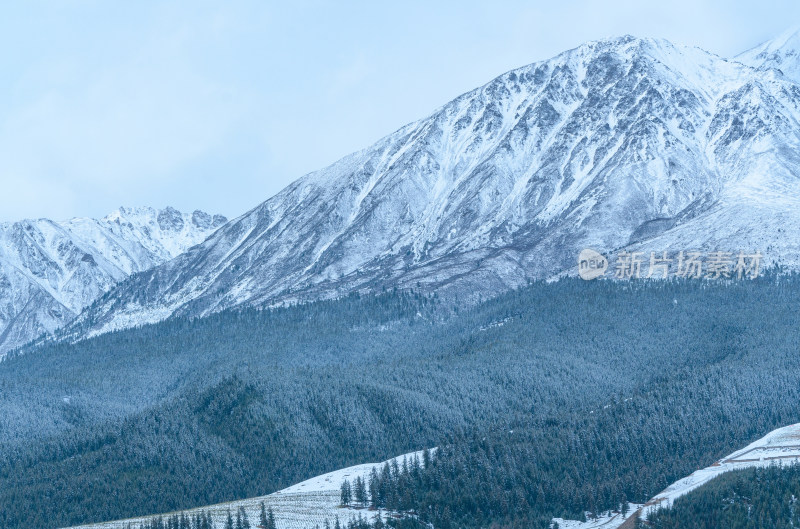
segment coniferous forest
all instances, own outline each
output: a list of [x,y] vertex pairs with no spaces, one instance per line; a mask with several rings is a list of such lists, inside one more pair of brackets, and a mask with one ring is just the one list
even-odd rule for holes
[[200,320],[177,318],[80,342],[46,344],[15,354],[0,365],[0,464],[0,528],[56,527],[171,511],[264,494],[321,473],[414,450],[437,447],[426,464],[381,473],[364,486],[367,497],[390,509],[416,512],[416,521],[440,527],[546,527],[553,516],[576,517],[646,500],[673,481],[781,426],[800,421],[800,358],[797,353],[800,318],[800,277],[772,274],[755,280],[728,283],[692,281],[587,282],[572,279],[530,285],[474,306],[406,293],[389,292],[277,309],[228,311]]
[[659,510],[649,517],[647,526],[656,529],[715,529],[720,527],[735,529],[788,529],[800,525],[800,467],[793,465],[785,467],[776,466],[735,471],[724,474],[697,490],[677,500],[671,508]]

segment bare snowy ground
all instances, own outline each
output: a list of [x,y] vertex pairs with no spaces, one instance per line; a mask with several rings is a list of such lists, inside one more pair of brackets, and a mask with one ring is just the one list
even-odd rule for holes
[[[384,462],[363,464],[338,470],[312,478],[269,495],[170,513],[163,513],[164,517],[183,512],[189,516],[204,511],[211,515],[217,527],[223,527],[229,510],[235,518],[238,508],[243,506],[253,527],[257,526],[261,502],[273,510],[278,529],[313,529],[318,526],[323,528],[326,518],[333,525],[337,516],[342,523],[360,516],[372,520],[376,516],[382,516],[384,520],[395,513],[390,512],[339,506],[341,484],[346,479],[352,483],[358,476],[367,480],[373,468],[379,471],[386,464],[396,460],[401,467],[405,458],[410,462],[415,456],[422,460],[422,451],[399,456]],[[140,525],[158,515],[147,515],[142,517],[78,526],[71,529],[138,529]]]

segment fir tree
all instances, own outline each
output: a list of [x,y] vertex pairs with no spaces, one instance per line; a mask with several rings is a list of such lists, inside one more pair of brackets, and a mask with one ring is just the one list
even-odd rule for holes
[[369,487],[370,503],[371,507],[375,508],[379,508],[379,478],[376,469],[373,467],[370,474],[369,483]]
[[239,515],[241,519],[241,525],[242,529],[250,529],[250,524],[248,516],[246,511],[243,507],[239,507]]
[[260,502],[260,506],[259,525],[260,529],[268,529],[268,520],[264,502]]
[[345,479],[341,486],[340,498],[340,502],[342,506],[349,506],[352,500],[352,490],[349,480]]
[[355,502],[360,506],[366,506],[367,502],[367,494],[365,484],[363,479],[359,476],[355,479],[354,490],[354,494]]

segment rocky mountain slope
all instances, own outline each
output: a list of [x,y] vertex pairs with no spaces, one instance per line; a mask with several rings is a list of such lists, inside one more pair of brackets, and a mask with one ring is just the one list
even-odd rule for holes
[[50,333],[72,319],[93,301],[119,281],[134,273],[149,269],[170,259],[203,240],[227,220],[220,215],[212,216],[199,211],[189,214],[170,208],[159,210],[148,208],[121,208],[102,219],[77,218],[62,222],[40,219],[0,224],[0,355],[43,334]]
[[[203,315],[233,306],[271,304],[398,287],[437,292],[464,300],[492,296],[499,291],[575,269],[578,252],[586,246],[610,253],[626,248],[650,252],[690,250],[762,251],[766,262],[800,263],[800,109],[800,86],[768,62],[747,64],[665,41],[624,37],[588,43],[548,60],[508,72],[439,108],[432,115],[404,127],[371,146],[304,177],[177,258],[127,280],[85,313],[71,331],[74,337],[160,320],[173,314]],[[784,48],[776,42],[764,49]]]

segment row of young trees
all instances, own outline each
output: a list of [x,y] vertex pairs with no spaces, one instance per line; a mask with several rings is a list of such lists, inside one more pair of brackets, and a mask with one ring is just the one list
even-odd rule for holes
[[332,524],[326,519],[323,527],[316,526],[312,529],[431,529],[427,525],[421,522],[412,516],[391,517],[384,520],[380,514],[375,515],[371,520],[359,514],[356,518],[351,518],[345,523],[341,523],[337,516]]
[[[370,519],[362,516],[359,512],[358,517],[352,517],[343,523],[337,515],[333,522],[326,518],[322,525],[315,525],[306,529],[419,529],[424,525],[412,517],[404,516],[391,517],[386,520],[378,513]],[[138,529],[217,529],[217,525],[209,511],[203,510],[189,515],[183,513],[166,516],[158,516],[138,525]],[[228,509],[223,526],[224,529],[253,529],[245,508],[239,506],[235,515]],[[260,507],[259,522],[255,529],[277,529],[276,520],[272,507],[265,508],[265,503],[261,502]],[[136,525],[128,524],[125,529],[137,529]]]
[[[158,516],[138,525],[138,529],[217,529],[217,525],[209,511],[203,510],[189,515],[183,513],[166,516]],[[223,525],[224,529],[253,529],[245,507],[238,507],[235,517],[229,508]],[[266,507],[264,502],[260,502],[260,508],[258,529],[276,529],[276,521],[274,513],[271,507]],[[128,524],[125,529],[136,529],[133,524]]]

